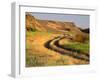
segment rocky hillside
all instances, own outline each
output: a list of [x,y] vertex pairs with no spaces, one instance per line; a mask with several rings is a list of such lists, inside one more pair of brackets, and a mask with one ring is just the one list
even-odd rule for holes
[[36,18],[30,14],[26,14],[26,27],[27,31],[44,31],[59,32],[64,34],[69,33],[71,33],[73,37],[74,40],[82,42],[80,41],[84,41],[85,37],[85,33],[84,33],[78,28],[77,27],[73,22],[63,22],[59,21],[47,20],[40,20]]

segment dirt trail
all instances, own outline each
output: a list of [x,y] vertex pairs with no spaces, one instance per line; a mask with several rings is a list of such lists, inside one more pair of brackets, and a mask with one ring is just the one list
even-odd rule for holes
[[86,60],[84,61],[89,61],[89,56],[86,55],[82,53],[78,53],[71,50],[68,50],[63,48],[59,45],[59,41],[64,38],[66,37],[64,36],[59,36],[51,40],[49,40],[49,41],[45,43],[45,47],[49,49],[53,50],[60,53],[61,54],[67,55],[77,59]]

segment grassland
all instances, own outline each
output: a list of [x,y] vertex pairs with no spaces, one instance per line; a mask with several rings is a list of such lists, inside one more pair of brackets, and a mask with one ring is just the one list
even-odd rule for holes
[[[31,13],[27,13],[26,16],[25,24],[26,26],[26,67],[33,67],[42,66],[46,66],[69,65],[73,65],[88,64],[89,62],[82,59],[83,58],[85,54],[88,54],[89,56],[89,35],[84,33],[84,32],[77,27],[74,22],[66,22],[50,20],[41,20],[37,18],[38,17],[32,15]],[[54,42],[54,43],[51,45],[56,46],[56,50],[54,50],[54,47],[52,48],[46,46],[46,42],[47,44],[50,40],[51,42],[49,44],[53,42],[57,38],[62,38],[64,36],[64,39],[59,39],[58,43],[59,42],[61,46],[61,47]],[[76,53],[77,52],[81,52],[82,55],[80,55],[82,57],[80,60],[78,56],[79,56],[79,54]],[[69,48],[74,51],[68,51],[68,47]],[[64,50],[66,55],[62,54],[64,53]],[[68,55],[68,53],[71,53],[71,55]],[[77,56],[76,57],[73,57],[71,56]],[[84,58],[88,58],[88,55],[87,57]],[[65,36],[66,36],[67,36],[66,39]],[[68,38],[69,35],[70,38]],[[73,53],[76,52],[75,53],[77,54],[75,54]],[[86,40],[85,42],[83,41]]]
[[[46,48],[44,45],[47,41],[52,39],[60,35],[61,34],[51,33],[53,32],[48,32],[32,31],[26,31],[26,67],[45,66],[65,65],[68,65],[79,64],[77,65],[82,64],[87,64],[89,63],[83,60],[79,60],[66,55],[67,56],[63,55],[59,54],[59,53],[52,50]],[[69,43],[71,46],[76,45],[77,45],[77,47],[78,47],[83,46],[82,44],[79,46],[78,45],[78,43]],[[85,44],[84,47],[86,46]],[[81,48],[80,50],[82,50]]]
[[89,54],[89,41],[85,42],[87,43],[74,42],[67,42],[67,44],[65,40],[65,44],[64,42],[61,46],[66,49],[68,49],[68,48],[74,51],[84,53]]

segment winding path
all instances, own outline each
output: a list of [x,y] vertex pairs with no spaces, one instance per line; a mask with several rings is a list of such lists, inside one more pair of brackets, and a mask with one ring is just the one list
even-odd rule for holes
[[60,53],[61,54],[67,55],[75,58],[87,61],[89,61],[89,56],[82,53],[78,53],[71,50],[68,50],[63,48],[59,45],[59,41],[64,38],[66,37],[64,36],[59,36],[51,40],[49,40],[49,41],[45,43],[45,47],[49,49],[53,50]]

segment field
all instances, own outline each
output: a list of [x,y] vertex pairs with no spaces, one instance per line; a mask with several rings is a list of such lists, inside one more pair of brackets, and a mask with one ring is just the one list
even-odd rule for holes
[[26,63],[26,67],[49,66],[56,66],[73,65],[80,65],[89,64],[89,55],[90,57],[89,50],[89,29],[86,29],[84,30],[77,27],[74,22],[65,22],[50,20],[42,20],[38,19],[31,14],[27,13],[26,16],[26,49],[26,59],[25,57]]
[[60,44],[63,48],[72,50],[73,51],[80,52],[85,54],[89,54],[89,40],[85,40],[87,41],[83,43],[77,42],[68,41],[67,38],[65,41],[65,39],[61,41],[60,40]]
[[[76,58],[70,57],[72,56],[63,55],[58,52],[52,50],[45,47],[44,44],[48,41],[55,38],[56,37],[60,35],[61,34],[50,33],[52,32],[47,32],[33,31],[34,32],[27,31],[26,34],[26,39],[27,37],[26,42],[26,67],[37,66],[50,66],[54,65],[52,66],[59,65],[70,65],[77,64],[75,65],[80,64],[87,64],[90,62],[82,60]],[[65,42],[64,45],[61,45],[66,48],[67,47],[78,50],[78,51],[83,52],[88,52],[89,47],[89,43],[87,44],[80,43],[76,42],[73,42],[69,41],[69,43],[67,39],[63,40],[65,39],[61,40],[61,41]]]

